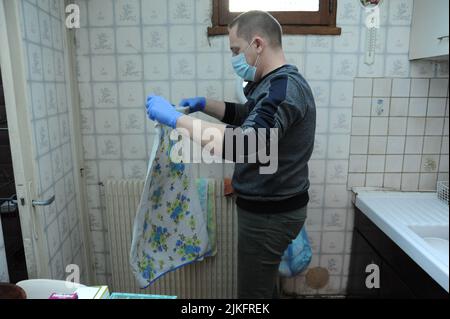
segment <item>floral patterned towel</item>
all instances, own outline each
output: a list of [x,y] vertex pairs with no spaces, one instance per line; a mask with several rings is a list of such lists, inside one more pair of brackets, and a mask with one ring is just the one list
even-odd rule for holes
[[202,259],[212,253],[208,235],[206,211],[202,208],[196,183],[191,174],[191,165],[182,163],[174,163],[169,159],[170,151],[175,143],[169,137],[172,129],[156,125],[158,134],[155,138],[155,143],[150,157],[147,175],[137,214],[134,221],[132,245],[130,255],[131,266],[141,288],[145,288],[166,273],[188,264]]

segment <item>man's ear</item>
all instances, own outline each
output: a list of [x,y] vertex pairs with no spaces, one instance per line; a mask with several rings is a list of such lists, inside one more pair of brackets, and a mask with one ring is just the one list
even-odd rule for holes
[[256,36],[254,40],[254,42],[256,45],[257,52],[260,54],[262,50],[266,45],[266,41],[262,37],[258,36]]

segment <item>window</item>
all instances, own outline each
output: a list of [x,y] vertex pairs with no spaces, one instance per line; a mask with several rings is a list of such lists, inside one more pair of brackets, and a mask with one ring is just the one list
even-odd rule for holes
[[244,0],[213,0],[213,6],[212,27],[208,27],[208,35],[221,35],[228,34],[227,26],[234,18],[242,12],[250,10],[262,10],[270,12],[282,25],[284,34],[306,34],[329,35],[340,35],[341,29],[336,26],[336,18],[337,0]]

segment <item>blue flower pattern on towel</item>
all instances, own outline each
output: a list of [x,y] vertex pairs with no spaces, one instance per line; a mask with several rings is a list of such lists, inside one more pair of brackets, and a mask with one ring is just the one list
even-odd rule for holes
[[157,147],[156,152],[150,160],[150,167],[135,221],[130,258],[132,269],[141,287],[146,287],[164,274],[194,261],[200,260],[208,254],[210,249],[208,236],[206,212],[202,209],[195,181],[192,177],[190,164],[182,163],[173,163],[170,159],[171,148],[176,144],[170,138],[170,128],[164,127],[157,127],[160,136],[156,140],[154,147]]

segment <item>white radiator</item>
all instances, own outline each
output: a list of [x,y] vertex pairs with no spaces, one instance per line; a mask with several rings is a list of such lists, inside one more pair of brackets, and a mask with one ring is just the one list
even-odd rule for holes
[[140,293],[170,295],[175,295],[179,298],[236,298],[237,288],[237,220],[235,204],[232,198],[223,196],[223,181],[216,181],[215,187],[216,191],[217,243],[217,255],[186,266],[165,275],[146,289],[140,289],[131,270],[129,263],[129,255],[131,244],[133,224],[144,184],[144,180],[108,180],[105,185],[106,209],[109,247],[110,251],[110,260],[112,275],[112,285],[110,291],[117,292]]

